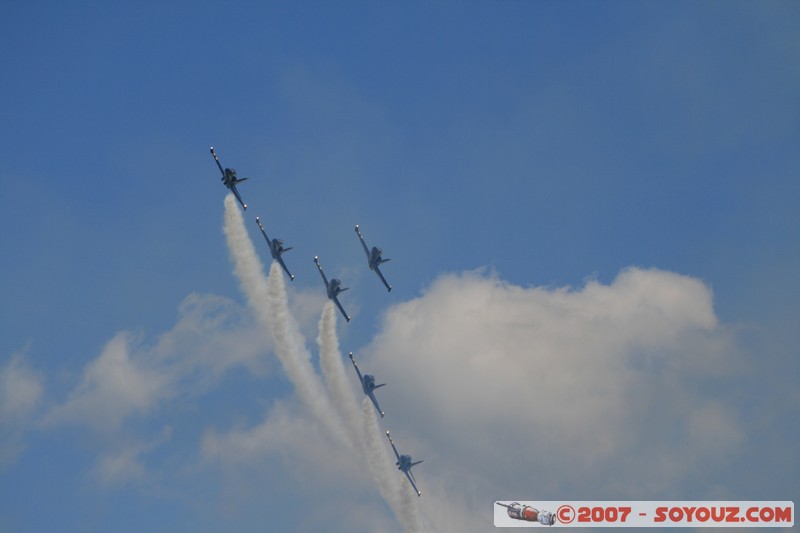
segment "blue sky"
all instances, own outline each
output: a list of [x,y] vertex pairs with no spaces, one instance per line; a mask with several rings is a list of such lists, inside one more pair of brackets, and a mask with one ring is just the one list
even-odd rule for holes
[[[369,481],[351,457],[330,456],[335,467],[319,469],[293,441],[325,437],[320,426],[307,435],[281,418],[309,419],[233,269],[223,226],[225,192],[207,148],[251,180],[242,185],[246,226],[268,270],[267,256],[254,216],[295,248],[284,257],[297,278],[289,289],[289,304],[316,362],[316,335],[325,295],[311,258],[353,288],[341,298],[354,320],[337,328],[341,350],[357,352],[387,386],[381,399],[398,442],[418,447],[428,469],[428,502],[466,509],[483,530],[473,504],[494,499],[613,499],[633,495],[609,485],[600,463],[621,465],[619,481],[651,499],[791,499],[797,496],[798,347],[800,244],[800,69],[800,10],[792,2],[504,2],[236,4],[201,3],[73,5],[45,2],[5,5],[0,64],[0,368],[3,378],[0,530],[262,530],[315,530],[314,519],[297,525],[286,508],[292,500],[315,501],[348,531],[403,528]],[[474,432],[511,430],[488,416],[466,425],[461,409],[481,410],[467,399],[448,370],[466,364],[463,384],[492,367],[498,395],[483,399],[492,409],[561,413],[559,404],[519,405],[536,385],[507,380],[506,368],[558,368],[573,379],[553,393],[563,405],[605,404],[580,380],[588,359],[634,372],[603,416],[620,403],[657,407],[663,395],[682,394],[660,416],[688,435],[682,443],[708,476],[677,473],[650,487],[632,465],[679,461],[647,438],[616,441],[642,413],[595,430],[604,454],[544,487],[520,482],[510,457],[487,457]],[[510,431],[509,449],[527,450],[523,473],[593,455]],[[272,443],[268,436],[246,462],[232,465],[210,442],[230,443],[260,427],[293,428]],[[450,289],[492,302],[523,299],[518,315],[470,322],[463,302]],[[392,258],[383,271],[395,289],[388,295],[366,267],[353,227]],[[621,334],[640,311],[623,304],[627,291],[660,309],[638,333]],[[121,384],[129,395],[99,412],[95,404]],[[470,351],[465,327],[493,341],[474,355]],[[125,353],[117,384],[100,363]],[[124,466],[112,477],[103,460],[112,457]],[[705,446],[709,439],[730,441],[724,451]],[[670,375],[636,373],[652,364]],[[718,433],[698,435],[698,428],[715,426]],[[564,429],[559,438],[587,440]],[[660,317],[697,317],[688,324]],[[337,483],[351,484],[346,494],[336,494]],[[546,424],[537,413],[529,425]]]

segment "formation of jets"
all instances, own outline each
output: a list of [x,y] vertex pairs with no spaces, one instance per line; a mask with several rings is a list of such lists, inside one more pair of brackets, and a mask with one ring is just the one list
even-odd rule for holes
[[[389,292],[392,288],[379,269],[380,265],[390,260],[382,258],[382,250],[377,247],[368,248],[358,225],[355,225],[355,231],[364,250],[370,270],[374,271]],[[314,261],[321,276],[326,289],[327,297],[332,300],[346,320],[350,322],[350,317],[346,312],[338,298],[339,294],[348,290],[339,279],[332,278],[328,280],[319,261],[319,257],[315,256]],[[282,257],[283,253],[289,251],[293,247],[284,247],[283,241],[278,238],[270,239],[258,216],[256,222],[266,242],[268,248],[273,259],[278,262],[288,277],[293,281],[295,276],[290,272]],[[247,208],[236,186],[249,178],[238,178],[235,169],[223,167],[212,146],[210,151],[222,175],[221,181],[234,195],[245,211]],[[383,419],[385,413],[380,407],[374,393],[375,389],[385,386],[385,384],[375,384],[375,376],[368,374],[362,374],[354,359],[352,351],[349,356],[359,379],[363,392],[371,401]],[[412,462],[411,456],[399,454],[387,430],[386,434],[397,459],[396,464],[399,470],[405,474],[418,496],[421,496],[410,468],[424,461]]]
[[[382,250],[374,245],[370,250],[365,241],[358,225],[355,225],[355,231],[365,252],[369,268],[377,274],[387,291],[391,291],[391,287],[380,270],[380,265],[390,260],[382,258]],[[212,145],[210,151],[222,175],[221,180],[226,187],[232,192],[244,210],[248,207],[243,200],[236,185],[250,178],[238,178],[235,169],[223,167]],[[282,239],[270,239],[261,223],[260,218],[256,216],[256,221],[266,241],[272,257],[279,263],[290,279],[294,281],[294,275],[291,274],[282,257],[283,253],[292,249],[291,247],[284,248]],[[333,300],[349,323],[350,318],[344,310],[338,299],[338,294],[349,289],[341,287],[341,281],[337,279],[332,279],[328,281],[319,263],[317,255],[314,260],[323,279],[328,297]]]
[[[375,389],[385,386],[385,384],[375,384],[375,376],[367,374],[362,374],[355,361],[351,351],[349,357],[357,374],[364,393],[371,401],[383,419],[385,414],[379,405],[374,393]],[[400,455],[390,436],[390,432],[387,430],[386,435],[397,459],[396,465],[400,471],[404,473],[418,496],[422,496],[417,486],[412,471],[412,467],[423,462],[422,460],[414,462],[410,455]]]

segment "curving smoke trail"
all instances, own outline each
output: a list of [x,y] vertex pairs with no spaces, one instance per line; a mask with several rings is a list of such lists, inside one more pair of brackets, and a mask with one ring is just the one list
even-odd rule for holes
[[317,340],[320,347],[320,360],[333,403],[346,423],[351,434],[362,437],[355,440],[359,452],[365,455],[373,478],[381,495],[390,507],[406,532],[413,533],[432,530],[422,523],[416,494],[403,485],[404,479],[393,466],[395,459],[388,451],[384,435],[380,427],[374,407],[369,398],[364,397],[359,411],[357,399],[348,383],[336,331],[337,310],[332,302],[328,301],[323,310],[319,325],[319,336]]
[[[369,399],[364,397],[359,415],[357,400],[348,384],[336,333],[336,310],[331,302],[327,302],[320,320],[318,341],[320,348],[321,364],[333,402],[329,398],[324,385],[311,364],[311,356],[297,325],[290,313],[282,269],[276,261],[272,263],[268,279],[264,279],[263,266],[246,231],[242,217],[232,194],[225,197],[225,233],[235,268],[234,272],[251,307],[270,333],[276,346],[276,353],[287,375],[294,385],[301,400],[317,420],[337,442],[352,451],[364,451],[371,472],[381,494],[407,533],[414,533],[431,530],[422,521],[416,495],[402,484],[404,480],[394,467],[395,458],[389,453],[374,409]],[[348,425],[349,433],[344,430],[342,419]]]
[[287,375],[295,387],[300,398],[320,424],[325,427],[337,443],[352,448],[352,441],[343,429],[341,422],[329,399],[324,386],[311,363],[311,358],[298,327],[289,311],[282,269],[276,261],[272,263],[269,278],[264,278],[263,267],[245,228],[241,213],[232,194],[228,194],[225,199],[225,221],[224,230],[235,267],[235,272],[251,307],[270,333],[276,345],[276,353]]
[[348,381],[342,355],[340,351],[336,328],[337,311],[330,299],[325,305],[319,324],[319,334],[317,341],[320,348],[320,364],[327,383],[332,401],[339,414],[346,423],[349,434],[354,436],[354,440],[359,452],[363,449],[362,439],[358,438],[361,434],[361,417],[358,407],[358,402]]
[[399,484],[392,468],[392,461],[386,450],[385,445],[381,437],[381,430],[369,398],[365,398],[362,402],[362,434],[364,439],[367,462],[375,482],[381,495],[390,507],[397,518],[402,521],[402,514],[399,502]]
[[394,467],[395,459],[388,451],[374,408],[369,399],[365,397],[362,402],[361,411],[363,424],[362,428],[368,465],[381,494],[407,533],[415,533],[432,530],[423,525],[416,494],[402,484],[404,480]]

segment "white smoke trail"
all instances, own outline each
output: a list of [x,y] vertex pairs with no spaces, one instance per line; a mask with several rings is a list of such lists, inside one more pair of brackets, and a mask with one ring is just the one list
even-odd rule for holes
[[366,450],[367,461],[374,479],[382,496],[392,510],[406,532],[415,533],[432,530],[424,527],[421,518],[416,494],[412,493],[411,489],[402,485],[403,479],[394,466],[395,462],[394,456],[389,454],[374,408],[369,399],[365,397],[362,403],[363,434]]
[[225,197],[225,221],[224,230],[235,267],[235,273],[250,304],[259,319],[269,331],[276,346],[276,353],[287,375],[295,387],[300,398],[320,424],[341,444],[352,448],[352,444],[331,404],[324,386],[311,363],[311,356],[305,345],[296,323],[289,312],[282,270],[277,262],[272,263],[269,278],[264,278],[263,267],[245,228],[242,216],[231,193]]
[[399,520],[401,516],[398,494],[399,490],[399,484],[392,468],[393,461],[386,451],[385,446],[381,438],[382,434],[374,409],[369,399],[365,397],[362,403],[363,436],[366,449],[367,461],[374,480],[382,496]]
[[334,405],[349,427],[351,434],[361,436],[363,439],[355,439],[357,446],[362,447],[374,479],[382,496],[404,528],[406,532],[413,533],[432,530],[428,527],[423,527],[416,494],[403,485],[403,477],[393,468],[394,458],[388,452],[374,407],[369,398],[365,397],[362,402],[360,414],[357,401],[352,389],[348,384],[336,330],[337,311],[332,302],[328,301],[325,306],[320,321],[318,343],[320,347],[320,358],[322,367]]
[[354,436],[354,440],[359,451],[363,448],[361,436],[361,416],[359,412],[357,399],[347,379],[336,331],[336,315],[337,311],[330,299],[325,305],[319,324],[319,334],[317,341],[320,348],[320,364],[328,386],[332,401],[339,414],[348,426],[349,433]]
[[[294,385],[300,398],[320,424],[326,428],[335,440],[353,450],[353,441],[358,442],[359,418],[357,402],[347,382],[335,330],[336,314],[331,301],[325,306],[321,320],[319,341],[323,369],[334,400],[351,430],[353,439],[344,431],[341,420],[328,397],[324,386],[311,363],[311,358],[298,327],[289,311],[282,269],[276,261],[272,263],[269,277],[265,280],[262,265],[245,229],[242,216],[233,197],[230,193],[225,200],[225,233],[235,267],[235,273],[250,304],[259,319],[268,329],[276,345],[276,353],[287,375]],[[414,533],[431,530],[423,526],[416,497],[410,489],[402,485],[403,479],[394,468],[394,457],[388,453],[374,409],[368,397],[363,399],[360,429],[369,466],[381,494],[406,532]]]

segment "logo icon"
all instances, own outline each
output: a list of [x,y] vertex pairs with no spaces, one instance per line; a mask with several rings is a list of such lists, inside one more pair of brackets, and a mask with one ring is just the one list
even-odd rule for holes
[[554,514],[548,511],[541,511],[533,507],[527,505],[523,506],[518,502],[513,502],[510,504],[505,504],[497,501],[496,504],[506,508],[509,516],[514,519],[532,522],[538,522],[543,525],[551,526],[555,523],[556,517]]

